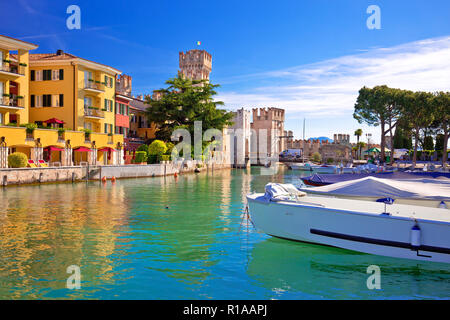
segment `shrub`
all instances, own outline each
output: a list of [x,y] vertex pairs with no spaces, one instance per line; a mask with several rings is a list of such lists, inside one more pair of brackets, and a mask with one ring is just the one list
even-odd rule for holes
[[321,156],[318,152],[314,152],[316,153],[313,153],[312,158],[313,162],[321,162]]
[[171,155],[162,155],[161,157],[161,161],[170,161],[171,159]]
[[16,152],[11,154],[8,157],[8,166],[11,168],[22,168],[27,166],[28,160],[27,156],[24,153]]
[[156,155],[148,155],[147,160],[147,164],[154,164],[158,163],[158,156]]
[[136,151],[135,156],[134,163],[142,163],[147,161],[147,153],[143,151]]
[[327,160],[327,164],[331,164],[334,163],[334,159],[332,158],[328,158]]
[[148,148],[148,151],[149,155],[155,155],[160,156],[164,154],[167,150],[167,146],[166,145],[163,141],[159,140],[156,140],[152,142]]
[[144,144],[140,146],[139,146],[136,151],[143,151],[147,153],[148,153],[149,146],[145,144]]
[[164,153],[167,155],[171,155],[172,153],[172,151],[175,146],[172,142],[168,142],[166,143],[167,151]]
[[26,133],[30,134],[33,133],[36,128],[38,128],[38,126],[36,124],[32,123],[28,124],[25,125],[26,129]]

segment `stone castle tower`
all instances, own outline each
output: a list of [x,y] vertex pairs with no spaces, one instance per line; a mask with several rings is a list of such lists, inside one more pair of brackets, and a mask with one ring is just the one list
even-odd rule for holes
[[261,146],[260,145],[261,135],[264,131],[259,132],[261,129],[265,129],[267,133],[267,156],[272,157],[278,155],[281,151],[285,150],[285,146],[286,142],[283,136],[285,136],[284,126],[285,116],[285,110],[277,108],[261,108],[257,109],[252,109],[253,117],[253,121],[251,125],[251,128],[256,131],[257,139],[257,151],[259,155],[264,150],[259,150]]
[[180,66],[179,74],[183,74],[187,78],[194,80],[209,80],[209,77],[212,70],[212,56],[207,51],[203,50],[194,49],[186,52],[187,53],[181,52],[179,54],[179,68]]
[[128,96],[131,96],[132,88],[132,77],[124,74],[122,75],[117,76],[116,81],[116,91],[121,94]]

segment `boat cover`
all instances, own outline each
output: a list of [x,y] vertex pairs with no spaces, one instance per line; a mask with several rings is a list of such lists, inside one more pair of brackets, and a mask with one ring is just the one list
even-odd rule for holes
[[282,201],[295,200],[299,197],[307,195],[306,193],[298,190],[294,185],[290,184],[268,183],[265,188],[265,195],[266,199],[273,201]]
[[306,183],[311,182],[315,184],[323,185],[327,185],[340,182],[360,179],[371,176],[373,177],[386,179],[407,180],[434,179],[439,179],[439,181],[450,181],[450,173],[432,172],[383,172],[379,173],[367,173],[355,174],[351,173],[347,174],[331,175],[327,175],[315,174],[311,176],[303,178],[301,179]]
[[361,179],[342,182],[319,187],[301,188],[301,191],[327,195],[363,197],[375,197],[384,198],[389,197],[394,199],[405,198],[427,200],[439,200],[450,201],[450,182],[446,181],[442,181],[436,182],[432,179],[410,180],[399,180],[375,178],[370,176]]

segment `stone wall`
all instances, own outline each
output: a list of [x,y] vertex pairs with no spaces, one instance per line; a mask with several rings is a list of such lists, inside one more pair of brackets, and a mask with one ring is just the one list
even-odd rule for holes
[[[13,185],[43,183],[72,182],[83,181],[87,179],[92,180],[99,180],[105,177],[109,179],[113,177],[120,179],[122,178],[152,177],[173,175],[176,173],[185,173],[194,172],[197,167],[197,161],[181,161],[177,163],[165,162],[160,164],[142,165],[110,166],[89,166],[89,176],[86,178],[87,167],[36,168],[4,169],[0,169],[0,185],[4,186]],[[203,164],[199,171],[226,169],[232,167],[228,164],[215,164]]]
[[43,183],[60,182],[73,182],[82,180],[86,178],[86,167],[65,167],[63,168],[41,168],[1,169],[0,172],[0,182],[1,186],[23,184]]

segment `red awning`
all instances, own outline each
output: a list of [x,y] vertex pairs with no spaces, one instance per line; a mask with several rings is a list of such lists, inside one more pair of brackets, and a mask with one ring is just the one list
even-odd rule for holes
[[65,150],[57,147],[51,146],[48,147],[44,148],[44,150],[47,150],[51,152],[52,151],[63,151]]
[[84,147],[80,147],[73,150],[76,152],[92,152],[92,150],[88,148]]
[[98,149],[99,152],[115,152],[115,150],[109,147],[104,147],[106,148]]
[[65,122],[61,120],[54,118],[44,121],[45,123],[50,124],[64,124]]

